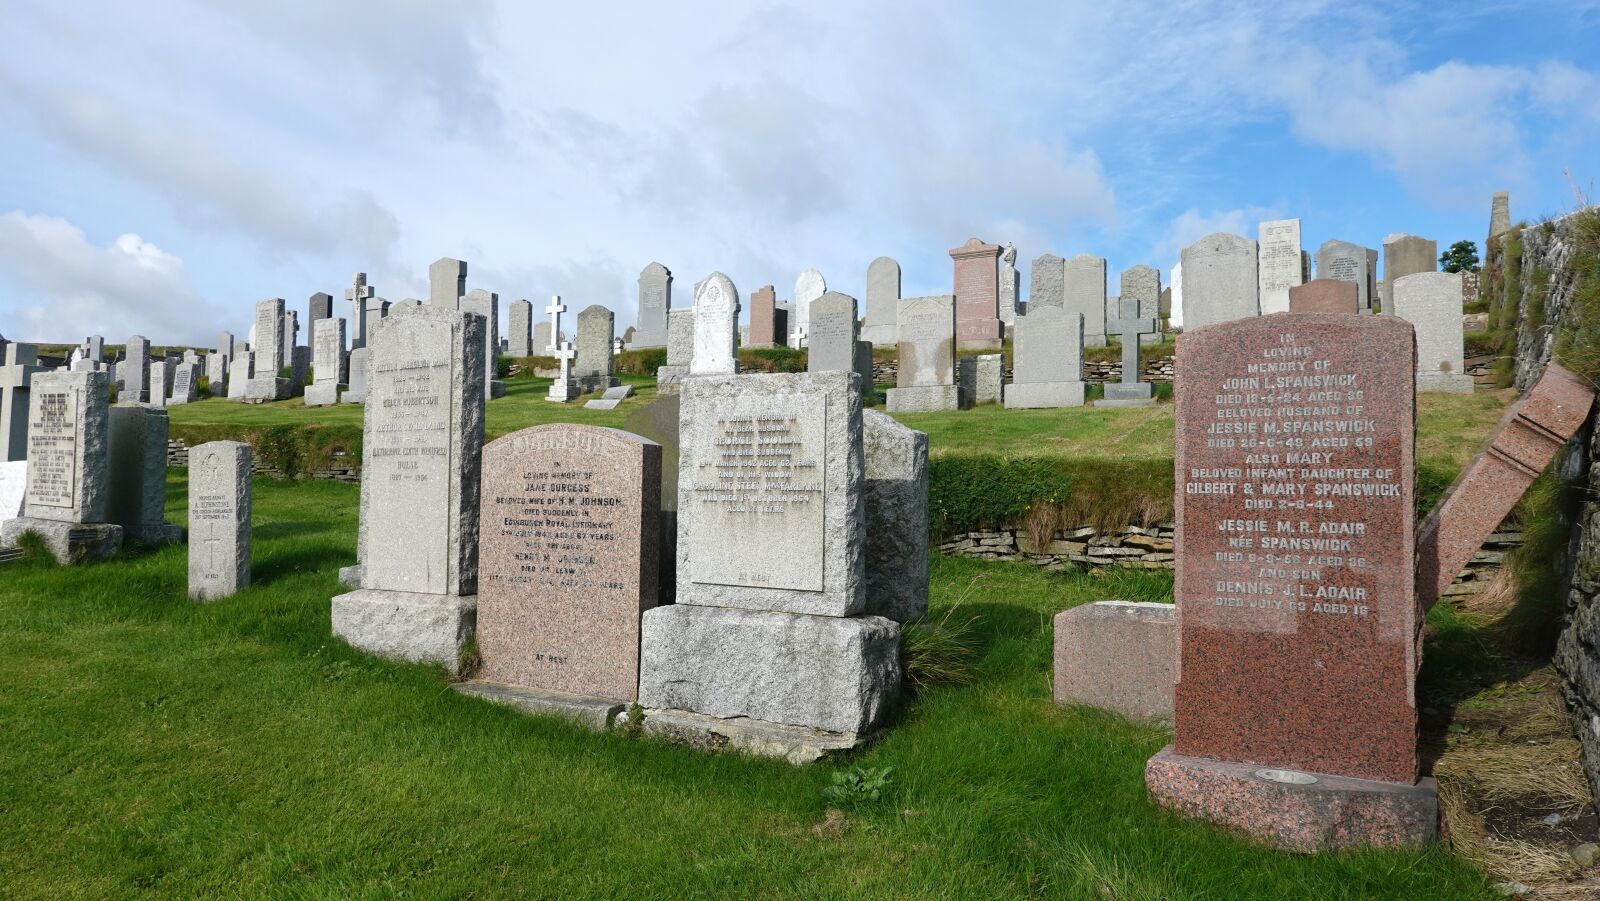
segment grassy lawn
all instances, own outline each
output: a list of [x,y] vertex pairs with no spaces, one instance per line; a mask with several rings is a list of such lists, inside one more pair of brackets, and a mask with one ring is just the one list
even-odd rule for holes
[[[71,570],[28,561],[9,566],[0,585],[0,818],[0,864],[9,897],[258,895],[307,896],[778,897],[1491,898],[1482,876],[1444,850],[1303,856],[1272,852],[1154,809],[1143,797],[1142,765],[1170,736],[1089,710],[1058,708],[1050,701],[1051,613],[1103,597],[1165,599],[1172,585],[1165,573],[1067,577],[1019,565],[936,559],[932,572],[935,613],[956,604],[977,651],[976,676],[967,684],[934,688],[902,709],[894,729],[856,762],[895,769],[893,793],[884,802],[828,819],[821,793],[835,764],[804,769],[731,755],[718,756],[518,715],[451,692],[442,670],[368,659],[329,637],[329,608],[338,566],[353,561],[358,488],[347,484],[256,481],[254,586],[208,607],[185,601],[185,551],[181,546]],[[176,471],[169,490],[168,518],[183,521],[185,481]]]

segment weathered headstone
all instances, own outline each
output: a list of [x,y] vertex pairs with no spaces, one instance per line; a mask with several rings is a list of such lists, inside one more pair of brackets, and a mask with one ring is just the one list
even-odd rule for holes
[[1082,378],[1082,316],[1054,306],[1035,307],[1030,301],[1027,314],[1018,318],[1014,346],[1013,381],[1004,388],[1004,403],[1007,408],[1053,408],[1084,405],[1085,384]]
[[974,237],[961,246],[949,252],[953,262],[953,277],[957,348],[963,350],[998,350],[1002,344],[1003,327],[998,317],[998,276],[996,264],[1001,248]]
[[1019,312],[1019,301],[1020,279],[1016,264],[1017,251],[1014,245],[1009,242],[1002,251],[998,285],[998,315],[1004,327],[1009,330],[1014,324]]
[[1411,274],[1436,272],[1438,259],[1437,242],[1413,235],[1400,234],[1388,236],[1383,243],[1383,279],[1381,293],[1384,313],[1395,312],[1393,301],[1395,283]]
[[167,359],[156,359],[149,364],[148,387],[148,406],[155,408],[161,408],[166,406],[168,398],[168,376],[172,368]]
[[484,371],[486,399],[499,398],[505,395],[505,384],[496,378],[498,373],[497,360],[501,347],[498,329],[499,313],[498,294],[480,289],[474,289],[460,298],[456,308],[462,311],[477,314],[485,319],[485,332]]
[[740,307],[737,289],[728,277],[719,272],[714,272],[695,287],[693,330],[693,356],[689,363],[689,374],[694,376],[731,374],[737,371],[737,323]]
[[465,283],[468,272],[468,265],[462,260],[445,257],[437,260],[429,266],[429,304],[448,309],[459,309],[461,300],[466,293]]
[[866,527],[866,612],[907,624],[927,613],[929,578],[927,449],[928,435],[904,426],[881,411],[863,409],[863,435],[865,468],[864,496]]
[[[1159,269],[1143,264],[1139,264],[1122,272],[1120,279],[1120,298],[1130,298],[1138,319],[1155,319],[1158,331],[1141,335],[1140,344],[1157,344],[1161,342],[1160,321],[1162,317],[1160,306],[1162,291]],[[1122,318],[1119,300],[1116,318]]]
[[309,321],[313,330],[315,322],[332,317],[333,313],[333,299],[331,295],[325,292],[317,292],[310,296],[308,304]]
[[1460,273],[1422,272],[1403,276],[1390,289],[1385,309],[1411,323],[1416,329],[1416,378],[1418,391],[1471,394],[1474,389],[1474,379],[1464,371],[1464,334],[1462,316],[1461,278]]
[[775,287],[769,284],[753,292],[750,297],[751,312],[747,346],[765,348],[785,345],[786,341],[780,340],[780,336],[786,335],[786,329],[778,329]]
[[1183,326],[1191,331],[1210,325],[1260,315],[1256,241],[1226,233],[1213,233],[1184,248],[1182,252],[1183,278]]
[[229,366],[228,389],[227,396],[229,400],[235,400],[244,401],[248,399],[247,390],[254,364],[254,351],[246,351],[230,361]]
[[30,385],[35,374],[45,371],[38,363],[37,345],[11,342],[0,348],[0,411],[0,462],[26,459],[28,420],[30,413]]
[[[802,333],[809,323],[809,307],[812,302],[822,297],[827,291],[826,281],[821,273],[814,268],[808,268],[797,277],[794,294],[793,313],[790,317],[790,337]],[[791,340],[790,346],[800,346]]]
[[671,311],[668,317],[667,363],[657,369],[657,383],[658,393],[671,394],[676,392],[678,383],[689,374],[691,364],[695,355],[695,309],[691,308]]
[[606,390],[618,382],[613,376],[615,325],[614,312],[599,304],[586,307],[577,317],[576,360],[573,377],[579,386],[580,394]]
[[246,388],[246,399],[253,401],[276,400],[290,396],[289,379],[280,377],[281,371],[292,362],[288,356],[289,352],[283,343],[285,319],[284,302],[280,297],[259,301],[256,306],[255,340],[253,344],[253,373]]
[[484,410],[482,378],[485,322],[476,315],[430,304],[384,320],[369,337],[370,369],[365,415],[360,515],[361,589],[333,598],[333,633],[359,648],[398,659],[437,662],[455,671],[461,651],[472,634],[477,576],[481,448]]
[[858,324],[856,299],[837,292],[830,292],[810,304],[810,321],[807,372],[850,371],[856,369],[857,335]]
[[314,382],[305,392],[305,405],[310,406],[330,405],[339,403],[341,392],[348,386],[344,351],[346,323],[343,317],[319,319],[312,324],[312,341]]
[[893,347],[897,342],[896,333],[898,306],[901,300],[902,273],[899,263],[888,256],[880,256],[869,264],[867,275],[865,325],[861,330],[861,338],[870,342],[875,346]]
[[1509,207],[1509,192],[1495,192],[1492,197],[1491,214],[1488,237],[1493,238],[1509,230],[1511,226],[1511,221]]
[[1259,222],[1258,267],[1259,301],[1261,315],[1289,311],[1289,289],[1303,283],[1301,240],[1301,224],[1299,219],[1288,219]]
[[1028,312],[1047,307],[1065,310],[1065,260],[1053,254],[1047,253],[1038,257],[1032,262],[1027,307]]
[[56,372],[36,374],[31,382],[27,464],[27,484],[22,514],[0,525],[0,547],[16,547],[23,533],[36,533],[57,562],[66,564],[85,559],[108,559],[122,546],[122,528],[106,520],[108,492],[107,480],[108,410],[107,375],[100,372]]
[[1338,313],[1352,315],[1359,313],[1359,287],[1355,282],[1329,278],[1319,278],[1289,289],[1289,311],[1296,313]]
[[1063,263],[1063,307],[1069,313],[1082,313],[1083,317],[1085,347],[1105,347],[1106,343],[1107,268],[1105,259],[1086,254],[1081,254]]
[[347,370],[348,388],[340,394],[340,401],[346,403],[365,403],[367,390],[370,356],[370,352],[365,346],[351,350],[347,358]]
[[124,363],[118,370],[121,381],[118,397],[118,405],[129,406],[142,404],[149,398],[148,371],[149,341],[142,336],[134,335],[127,340]]
[[930,412],[959,409],[959,395],[955,380],[955,298],[950,295],[909,298],[901,303],[897,319],[898,349],[897,386],[887,392],[887,408],[889,412]]
[[1372,291],[1375,281],[1371,259],[1373,252],[1366,248],[1344,241],[1330,239],[1320,246],[1316,255],[1316,275],[1321,279],[1332,279],[1354,283],[1357,287],[1359,312],[1372,312],[1374,298]]
[[1396,318],[1317,314],[1282,314],[1227,323],[1179,337],[1177,356],[1177,519],[1176,538],[1179,657],[1174,743],[1148,761],[1145,783],[1158,803],[1294,849],[1424,842],[1436,832],[1437,796],[1430,779],[1418,784],[1416,677],[1418,613],[1413,587],[1414,339],[1410,325]]
[[252,448],[247,444],[234,441],[213,441],[196,446],[189,451],[188,518],[189,522],[188,573],[188,596],[199,601],[214,601],[230,596],[251,583]]
[[510,303],[508,315],[509,321],[507,341],[507,353],[513,357],[521,358],[533,355],[534,351],[532,326],[533,320],[532,304],[523,298]]
[[367,275],[363,272],[354,273],[352,287],[345,290],[344,297],[350,305],[349,337],[352,350],[365,346],[367,337],[372,323],[369,319],[369,304],[374,298],[374,289],[367,284]]
[[959,405],[963,410],[979,405],[1001,403],[1003,391],[1003,355],[999,354],[961,356],[958,361],[957,376]]
[[555,424],[527,428],[491,442],[483,449],[483,476],[495,488],[482,496],[476,643],[484,663],[479,678],[492,683],[627,702],[637,699],[641,613],[657,604],[657,556],[661,446],[627,432],[587,425]]
[[168,399],[168,405],[180,405],[194,402],[198,397],[198,376],[200,364],[191,362],[183,362],[174,367],[174,374],[172,384],[171,393]]
[[1120,317],[1109,324],[1109,331],[1119,337],[1122,351],[1122,369],[1120,382],[1106,382],[1103,387],[1104,397],[1094,403],[1098,407],[1124,407],[1147,406],[1154,403],[1152,384],[1141,380],[1140,359],[1141,337],[1158,329],[1157,319],[1139,317],[1138,300],[1130,297],[1120,299]]
[[106,521],[122,526],[123,536],[150,546],[158,546],[182,541],[182,527],[165,522],[167,461],[166,456],[170,426],[167,411],[151,407],[117,408],[109,410],[106,489],[107,495]]
[[[555,402],[566,403],[578,397],[582,392],[579,383],[574,379],[571,365],[577,354],[570,343],[557,337],[557,344],[550,349],[549,353],[557,358],[559,369],[558,377],[553,381],[546,394],[546,400]],[[562,335],[561,324],[561,314],[567,310],[559,295],[553,295],[550,303],[544,311],[552,317],[549,325],[552,335],[558,336]]]
[[667,338],[667,316],[671,309],[671,297],[673,277],[669,269],[658,262],[651,262],[641,272],[638,279],[638,329],[629,341],[629,347],[652,348],[665,346]]

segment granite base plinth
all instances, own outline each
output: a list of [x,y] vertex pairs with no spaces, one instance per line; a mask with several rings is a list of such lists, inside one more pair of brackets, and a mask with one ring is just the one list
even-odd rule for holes
[[1311,774],[1262,766],[1178,755],[1168,745],[1147,762],[1144,780],[1154,802],[1178,813],[1231,827],[1263,842],[1285,850],[1308,852],[1363,847],[1407,847],[1429,844],[1437,838],[1439,811],[1436,781],[1427,777],[1414,784],[1391,783],[1325,774]]
[[287,399],[291,396],[291,384],[289,379],[283,378],[264,378],[250,378],[244,388],[243,401],[249,403],[257,403]]
[[1153,387],[1151,383],[1145,382],[1108,382],[1103,385],[1103,397],[1108,400],[1147,400],[1153,398]]
[[461,652],[475,632],[476,597],[360,589],[332,598],[332,633],[355,647],[383,657],[410,662],[439,663],[452,673],[459,672]]
[[307,407],[333,405],[339,403],[342,385],[332,382],[316,382],[306,387],[304,395],[304,403]]
[[[641,727],[644,734],[710,752],[729,750],[785,760],[797,766],[808,764],[827,756],[853,750],[862,746],[874,736],[848,732],[834,732],[743,717],[723,718],[676,709],[644,708]],[[619,724],[627,722],[627,713],[618,718]]]
[[608,731],[618,716],[626,709],[626,705],[617,701],[593,697],[478,680],[453,685],[457,692],[513,708],[532,715],[562,717],[596,731]]
[[339,569],[338,578],[340,584],[353,590],[360,588],[363,574],[362,567],[360,563]]
[[1431,373],[1418,373],[1416,387],[1417,392],[1434,393],[1472,394],[1476,383],[1472,377],[1461,373],[1452,373],[1435,372]]
[[945,386],[925,386],[892,388],[887,391],[886,406],[887,412],[934,412],[953,411],[959,408],[959,388],[953,384]]
[[1014,383],[1004,386],[1004,407],[1011,409],[1039,409],[1083,406],[1085,399],[1085,383],[1081,381],[1064,381],[1060,382]]
[[545,400],[555,402],[566,403],[577,398],[580,394],[579,386],[573,381],[562,381],[558,380],[549,387]]
[[61,565],[70,565],[81,562],[106,560],[116,555],[123,543],[124,533],[122,526],[106,523],[75,523],[24,517],[7,519],[0,527],[0,548],[18,548],[22,535],[30,533],[37,535],[53,558]]

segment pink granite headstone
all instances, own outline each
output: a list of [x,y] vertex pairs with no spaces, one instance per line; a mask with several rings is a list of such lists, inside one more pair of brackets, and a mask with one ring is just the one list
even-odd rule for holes
[[1358,314],[1359,298],[1359,286],[1353,282],[1323,277],[1288,289],[1289,313],[1339,313],[1353,315]]
[[999,317],[998,271],[997,263],[1001,248],[997,245],[987,244],[976,238],[971,238],[962,246],[950,251],[954,266],[954,290],[956,306],[956,340],[958,349],[1000,349],[1003,337],[1003,325]]
[[657,604],[661,446],[631,433],[588,425],[556,424],[526,428],[483,446],[477,637],[486,681],[626,702],[637,699],[641,613]]
[[755,291],[750,298],[751,306],[749,336],[749,347],[770,347],[779,343],[775,326],[776,298],[774,286],[769,284]]

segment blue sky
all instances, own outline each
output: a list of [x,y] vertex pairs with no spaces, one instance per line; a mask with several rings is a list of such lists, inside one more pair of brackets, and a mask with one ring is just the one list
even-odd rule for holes
[[426,296],[426,265],[442,255],[469,261],[468,285],[537,301],[560,292],[573,310],[602,302],[633,322],[638,270],[657,259],[675,272],[675,305],[688,305],[694,281],[722,269],[746,296],[768,282],[787,298],[801,269],[817,266],[834,289],[862,298],[868,262],[885,253],[902,262],[906,296],[950,291],[949,250],[972,236],[1018,245],[1020,269],[1042,252],[1107,256],[1114,294],[1120,269],[1147,262],[1167,274],[1182,245],[1217,229],[1254,236],[1260,219],[1300,217],[1306,250],[1333,236],[1375,247],[1391,232],[1482,241],[1492,191],[1511,190],[1513,218],[1538,218],[1576,206],[1563,169],[1587,190],[1600,175],[1600,2],[1410,4],[1402,2],[1040,3],[641,3],[345,2],[73,4],[9,0],[0,26],[0,334],[19,340],[68,341],[96,332],[117,343],[135,331],[162,343],[212,343],[219,330],[247,331],[256,299],[280,296],[301,311],[316,290],[340,298],[357,269],[389,300]]

